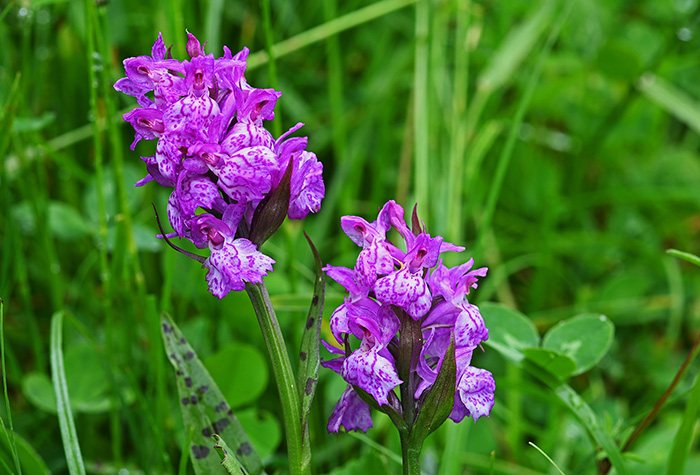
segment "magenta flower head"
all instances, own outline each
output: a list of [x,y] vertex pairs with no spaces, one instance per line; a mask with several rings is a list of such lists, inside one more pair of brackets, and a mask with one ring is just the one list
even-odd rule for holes
[[161,235],[166,239],[174,237],[189,239],[200,249],[208,248],[211,254],[207,257],[186,253],[208,268],[207,279],[210,291],[220,299],[230,291],[244,289],[245,282],[258,283],[272,270],[273,260],[259,251],[259,246],[278,229],[285,217],[302,220],[309,212],[317,212],[325,193],[321,165],[315,154],[306,150],[306,137],[287,138],[304,124],[298,123],[276,140],[264,127],[264,121],[274,119],[274,107],[281,94],[271,89],[255,89],[245,79],[247,48],[234,55],[224,46],[224,55],[216,59],[213,54],[206,54],[198,39],[188,31],[187,51],[190,59],[182,61],[173,59],[160,34],[149,55],[124,60],[126,76],[115,83],[115,89],[136,98],[139,106],[123,116],[136,130],[132,151],[141,140],[156,140],[155,154],[142,158],[146,165],[147,175],[135,184],[139,187],[151,181],[172,189],[167,209],[168,218],[174,232]]
[[[330,419],[328,430],[336,433],[341,425],[347,430],[366,430],[372,426],[370,407],[387,412],[400,430],[413,431],[425,437],[448,417],[457,422],[468,416],[476,420],[489,414],[494,403],[495,382],[490,372],[471,366],[472,352],[489,336],[478,307],[468,301],[469,290],[477,288],[478,278],[486,276],[487,268],[473,269],[473,259],[457,267],[447,268],[440,257],[446,251],[460,252],[464,249],[426,233],[414,210],[411,228],[406,224],[403,207],[390,200],[380,211],[376,221],[370,223],[360,217],[346,216],[341,219],[342,228],[351,240],[362,248],[353,269],[329,266],[323,269],[349,292],[345,302],[334,311],[329,324],[336,344],[323,343],[327,349],[339,357],[322,363],[326,367],[340,374],[348,384]],[[387,233],[392,227],[403,241],[399,247],[388,239]],[[425,434],[416,428],[422,424]]]

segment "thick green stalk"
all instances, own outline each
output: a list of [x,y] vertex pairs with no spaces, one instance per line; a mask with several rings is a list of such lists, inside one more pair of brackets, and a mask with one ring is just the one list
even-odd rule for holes
[[296,386],[296,380],[292,370],[285,343],[273,308],[266,287],[264,283],[256,284],[246,283],[246,290],[252,302],[269,354],[273,371],[281,402],[286,435],[289,465],[291,474],[310,474],[310,447],[302,445],[301,411]]
[[409,432],[403,433],[401,435],[402,458],[403,462],[403,475],[421,475],[420,458],[421,446],[416,447],[412,447],[410,441]]

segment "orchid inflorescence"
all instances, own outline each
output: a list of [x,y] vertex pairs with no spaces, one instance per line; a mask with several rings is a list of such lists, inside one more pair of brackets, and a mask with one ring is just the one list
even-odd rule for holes
[[166,212],[174,232],[162,236],[186,238],[201,249],[208,247],[212,253],[206,258],[188,253],[208,268],[207,279],[211,293],[221,298],[233,290],[243,290],[245,282],[258,283],[272,269],[273,259],[259,251],[259,246],[279,227],[285,216],[294,219],[302,219],[310,212],[317,212],[325,192],[321,165],[314,153],[306,151],[307,137],[288,137],[304,124],[298,123],[276,140],[263,126],[263,120],[273,120],[276,101],[282,94],[272,89],[257,89],[249,85],[244,77],[249,50],[245,48],[235,55],[225,46],[223,56],[215,59],[213,54],[205,54],[201,43],[188,31],[187,51],[191,60],[180,61],[173,59],[160,34],[152,49],[152,55],[124,59],[126,76],[115,83],[114,89],[135,97],[139,106],[123,116],[135,128],[135,139],[131,146],[132,151],[141,139],[157,141],[155,155],[142,157],[148,173],[136,186],[152,181],[173,189]]
[[[330,325],[337,344],[324,343],[328,351],[340,357],[321,363],[339,374],[348,384],[331,417],[328,430],[336,433],[341,425],[347,430],[366,430],[373,425],[370,412],[371,406],[406,419],[419,413],[436,381],[449,349],[453,350],[456,366],[454,387],[454,402],[447,400],[449,417],[457,423],[469,415],[475,420],[489,414],[494,402],[495,382],[490,372],[470,366],[473,351],[488,338],[488,331],[477,306],[470,304],[467,298],[470,290],[477,287],[477,278],[486,276],[487,268],[472,269],[473,259],[457,267],[449,268],[444,265],[440,253],[448,251],[460,252],[465,249],[443,241],[442,236],[432,237],[426,233],[414,209],[411,230],[405,221],[403,208],[391,200],[380,211],[377,220],[371,223],[360,217],[346,216],[341,219],[341,226],[350,239],[362,249],[353,269],[328,265],[324,270],[349,292],[345,300],[332,314]],[[387,233],[392,227],[404,239],[405,251],[388,241]],[[401,385],[401,398],[393,391]],[[350,337],[359,342],[353,346]]]

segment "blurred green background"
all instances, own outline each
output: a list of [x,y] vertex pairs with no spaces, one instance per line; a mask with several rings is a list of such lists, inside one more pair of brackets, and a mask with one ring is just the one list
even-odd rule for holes
[[[159,31],[177,59],[185,59],[186,27],[218,57],[223,46],[252,49],[246,78],[255,88],[274,87],[282,92],[270,130],[277,135],[301,120],[310,147],[323,163],[327,194],[321,211],[302,222],[287,222],[263,250],[278,261],[267,282],[292,354],[296,353],[312,288],[313,262],[301,231],[306,229],[327,264],[352,266],[358,250],[339,230],[339,216],[350,214],[374,220],[379,206],[393,198],[410,210],[416,202],[430,233],[468,248],[447,263],[454,266],[471,256],[491,270],[471,297],[477,302],[496,301],[526,313],[542,333],[561,320],[582,313],[604,313],[616,326],[615,342],[607,356],[593,369],[568,381],[596,411],[600,422],[617,440],[626,438],[664,392],[700,333],[700,269],[664,253],[670,247],[700,255],[700,9],[697,0],[459,1],[400,0],[325,2],[269,0],[269,17],[264,3],[228,1],[45,0],[0,2],[0,297],[4,299],[6,377],[13,424],[25,473],[67,473],[49,373],[49,327],[52,313],[65,311],[64,359],[78,436],[89,474],[176,473],[185,441],[172,371],[163,351],[159,328],[160,310],[171,313],[230,400],[273,474],[286,471],[277,393],[267,373],[267,356],[248,297],[231,293],[221,302],[206,292],[205,270],[155,239],[157,229],[151,202],[164,214],[168,192],[151,183],[139,189],[131,186],[146,173],[138,156],[152,154],[153,141],[129,150],[134,131],[120,118],[136,101],[112,90],[125,58],[149,53]],[[474,356],[474,365],[492,370],[497,380],[496,405],[489,419],[443,426],[424,446],[425,473],[552,473],[553,467],[528,441],[546,451],[566,473],[595,473],[596,449],[579,423],[544,387],[490,350]],[[401,454],[394,427],[380,414],[367,436],[327,435],[324,426],[345,384],[323,369],[311,423],[315,473],[400,473],[393,454]],[[662,473],[699,365],[695,361],[668,403],[632,449],[634,473]],[[342,288],[329,283],[326,316],[343,300]],[[700,473],[700,452],[694,441],[685,472]],[[0,443],[0,471],[13,467],[4,435]],[[7,428],[7,405],[0,412]]]

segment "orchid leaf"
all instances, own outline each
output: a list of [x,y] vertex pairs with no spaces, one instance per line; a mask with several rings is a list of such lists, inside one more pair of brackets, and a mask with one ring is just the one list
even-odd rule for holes
[[453,410],[455,398],[457,369],[456,364],[454,335],[452,335],[444,358],[442,362],[435,382],[430,390],[430,392],[412,429],[411,436],[411,443],[418,447],[422,446],[423,440],[445,422]]
[[306,431],[308,419],[318,380],[320,360],[319,351],[320,332],[325,292],[325,275],[322,270],[322,263],[319,254],[310,238],[304,233],[314,257],[316,275],[313,295],[307,318],[299,355],[299,363],[297,375],[297,386],[301,404],[302,430]]
[[172,365],[175,369],[179,403],[185,428],[195,427],[190,453],[196,475],[221,474],[225,473],[216,455],[212,453],[211,437],[216,433],[233,445],[233,452],[249,474],[257,474],[264,473],[261,461],[244,429],[230,408],[222,393],[192,348],[169,316],[164,313],[161,318],[162,332],[166,352]]
[[214,433],[213,437],[216,442],[214,448],[221,459],[221,464],[230,475],[246,474],[244,468],[235,456],[224,440],[218,435]]

